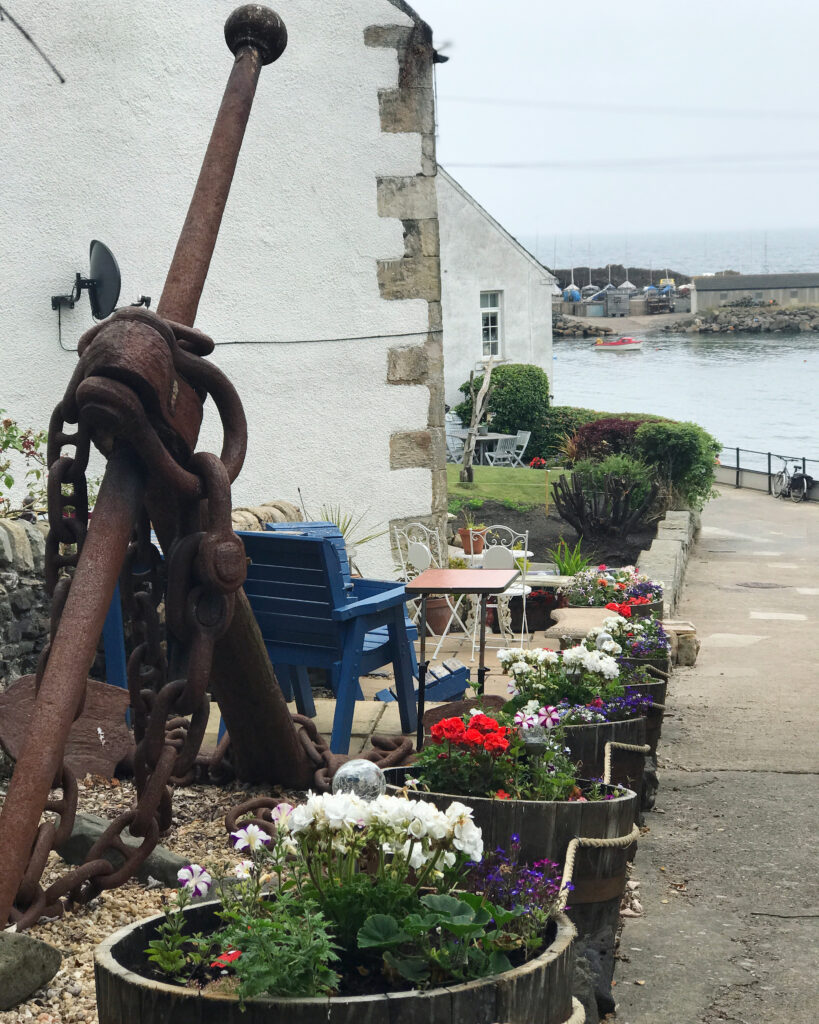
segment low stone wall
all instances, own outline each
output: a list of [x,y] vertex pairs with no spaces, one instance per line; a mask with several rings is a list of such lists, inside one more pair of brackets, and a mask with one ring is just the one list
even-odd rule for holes
[[[17,519],[0,519],[0,691],[20,676],[34,672],[49,632],[50,599],[46,593],[44,574],[45,540],[49,527],[44,521],[33,524]],[[251,507],[234,509],[232,517],[233,527],[238,530],[263,530],[267,522],[301,521],[302,515],[297,506],[289,502],[276,500]]]
[[659,524],[657,535],[649,549],[641,552],[637,563],[641,572],[662,583],[664,590],[664,617],[670,618],[676,610],[682,591],[690,550],[699,532],[701,523],[699,514],[689,511],[669,511]]
[[34,671],[48,634],[50,601],[46,593],[43,573],[47,527],[44,523],[33,524],[20,520],[0,519],[0,690],[5,689],[10,682],[20,676]]

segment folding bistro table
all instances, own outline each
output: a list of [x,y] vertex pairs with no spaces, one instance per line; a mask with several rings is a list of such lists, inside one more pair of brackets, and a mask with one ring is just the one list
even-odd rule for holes
[[429,594],[473,594],[480,597],[480,621],[478,689],[482,694],[487,670],[485,666],[486,610],[487,596],[501,594],[520,576],[520,569],[441,569],[429,568],[405,585],[408,595],[419,595],[421,604],[419,630],[420,639],[417,749],[422,749],[424,737],[423,719],[425,695],[425,678],[428,665],[426,658],[426,601]]

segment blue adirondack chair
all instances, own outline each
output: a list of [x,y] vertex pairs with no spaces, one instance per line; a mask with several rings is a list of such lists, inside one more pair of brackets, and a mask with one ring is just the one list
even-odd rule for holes
[[414,652],[406,630],[405,589],[401,584],[352,578],[344,571],[337,538],[293,524],[264,532],[238,531],[250,559],[245,589],[277,676],[288,675],[304,713],[315,713],[306,672],[309,667],[329,669],[336,702],[330,747],[335,754],[348,752],[355,702],[360,693],[359,677],[387,664],[393,665],[402,732],[414,732],[417,718],[413,677]]

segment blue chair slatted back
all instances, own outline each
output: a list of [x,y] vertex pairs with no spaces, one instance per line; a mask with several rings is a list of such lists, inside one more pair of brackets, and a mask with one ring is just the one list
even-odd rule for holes
[[262,532],[240,531],[250,561],[245,589],[265,641],[269,644],[299,645],[312,648],[320,656],[321,648],[327,651],[328,664],[336,658],[343,636],[343,625],[333,619],[333,611],[350,602],[352,596],[344,583],[338,550],[330,538],[291,529],[290,531],[276,531],[275,543]]

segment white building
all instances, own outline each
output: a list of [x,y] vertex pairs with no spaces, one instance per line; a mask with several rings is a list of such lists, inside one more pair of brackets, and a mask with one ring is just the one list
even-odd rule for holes
[[[279,61],[263,70],[196,325],[216,340],[215,360],[241,393],[250,426],[246,465],[234,488],[234,505],[303,495],[310,511],[325,501],[364,511],[369,527],[402,519],[440,519],[445,511],[440,282],[436,201],[431,31],[402,0],[272,0],[288,27],[289,45]],[[3,196],[0,205],[0,405],[22,423],[44,428],[72,373],[78,337],[92,324],[87,296],[58,320],[49,297],[69,291],[77,270],[88,276],[88,242],[97,237],[113,249],[122,271],[122,305],[145,293],[158,301],[233,59],[221,29],[238,0],[105,0],[93,5],[54,0],[47,4],[23,4],[15,14],[65,82],[7,19],[0,22],[0,114],[3,126]],[[359,551],[360,565],[373,575],[393,573],[387,537]],[[200,449],[220,450],[213,409],[202,430]]]
[[452,406],[464,399],[458,388],[469,379],[470,370],[481,371],[490,356],[494,354],[497,363],[527,363],[537,365],[552,375],[552,293],[555,282],[553,275],[511,235],[459,184],[442,168],[438,169],[438,199],[442,276],[442,299],[444,323],[444,365],[446,402]]

